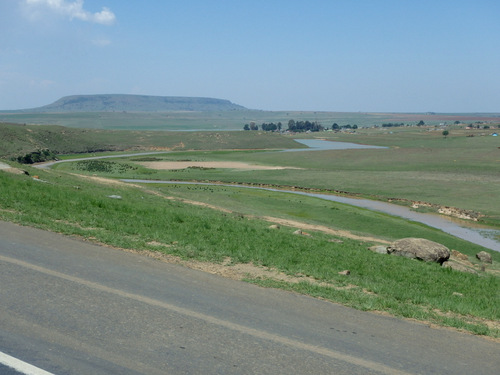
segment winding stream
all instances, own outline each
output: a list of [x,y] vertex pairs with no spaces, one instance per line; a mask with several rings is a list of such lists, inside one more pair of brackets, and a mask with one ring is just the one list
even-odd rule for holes
[[221,184],[172,181],[129,179],[121,179],[121,181],[129,183],[173,184],[183,184],[234,187],[256,189],[278,192],[295,194],[308,196],[351,205],[400,217],[413,221],[422,223],[441,230],[456,237],[466,240],[492,250],[500,251],[500,242],[488,237],[487,233],[493,234],[500,231],[490,230],[479,230],[462,227],[446,217],[435,214],[429,214],[416,212],[407,207],[389,203],[364,199],[350,198],[326,194],[314,193],[259,187],[238,185],[234,184]]
[[[172,181],[138,180],[132,179],[122,179],[121,181],[132,183],[183,184],[214,185],[232,187],[241,187],[281,192],[285,192],[313,197],[338,202],[385,213],[428,225],[441,230],[454,236],[482,246],[486,248],[500,252],[500,242],[494,239],[494,236],[500,234],[500,230],[486,229],[466,228],[452,221],[453,219],[443,216],[435,214],[429,214],[412,211],[410,208],[390,203],[365,199],[350,198],[325,194],[283,190],[268,188],[244,186],[240,185],[200,183]],[[343,142],[337,142],[322,140],[303,139],[305,140],[295,140],[309,147],[305,149],[291,149],[279,152],[288,152],[353,149],[374,148],[385,148],[387,147],[365,145]],[[144,155],[163,154],[166,152],[147,152],[145,153],[137,153],[122,155],[103,156],[51,162],[38,165],[39,168],[47,168],[54,164],[64,162],[105,158],[137,156]]]

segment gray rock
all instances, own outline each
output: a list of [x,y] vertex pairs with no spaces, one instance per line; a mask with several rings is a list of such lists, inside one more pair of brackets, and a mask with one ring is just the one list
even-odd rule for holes
[[386,246],[378,245],[374,246],[372,246],[368,248],[370,251],[381,254],[386,254],[388,253],[387,248]]
[[474,269],[472,267],[468,267],[462,263],[458,262],[454,260],[448,260],[442,264],[442,267],[447,268],[451,268],[452,270],[469,273],[475,274],[479,273]]
[[450,258],[450,250],[445,246],[429,240],[420,238],[405,238],[395,242],[387,248],[389,254],[413,258],[428,262],[436,262],[441,264]]
[[482,251],[476,254],[476,258],[478,259],[482,262],[487,263],[492,263],[492,259],[491,254],[487,253],[489,252]]

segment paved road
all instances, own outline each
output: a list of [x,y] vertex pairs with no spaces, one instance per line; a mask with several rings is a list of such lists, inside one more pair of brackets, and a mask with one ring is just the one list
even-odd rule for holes
[[357,311],[324,301],[277,290],[265,289],[118,250],[102,247],[43,231],[0,222],[0,351],[56,375],[71,374],[433,374],[497,374],[500,367],[500,344],[476,337],[447,330],[435,330],[424,325]]

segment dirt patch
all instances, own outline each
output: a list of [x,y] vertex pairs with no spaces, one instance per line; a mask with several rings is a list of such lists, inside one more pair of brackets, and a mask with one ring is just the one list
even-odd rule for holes
[[153,162],[143,162],[137,163],[149,169],[162,170],[174,170],[192,168],[210,168],[229,169],[252,170],[269,170],[292,169],[298,169],[298,168],[275,166],[271,166],[259,165],[241,162],[213,161],[208,162],[194,161],[155,161]]
[[0,170],[4,170],[3,171],[15,174],[26,174],[26,172],[25,171],[18,168],[11,167],[11,166],[5,163],[1,162],[0,163]]
[[309,224],[297,221],[277,218],[273,217],[258,217],[261,219],[274,223],[285,226],[294,227],[305,230],[322,232],[336,236],[358,240],[362,241],[375,242],[383,244],[389,244],[392,242],[369,236],[362,236],[356,235],[348,231],[342,230],[338,230],[330,228],[325,226]]
[[[125,251],[139,254],[171,264],[178,264],[193,269],[217,275],[234,280],[242,281],[246,279],[261,280],[267,279],[295,284],[302,282],[307,282],[314,285],[333,288],[341,290],[357,288],[355,285],[339,286],[332,283],[323,282],[309,276],[303,275],[289,275],[276,269],[257,265],[250,263],[232,263],[232,259],[228,257],[221,263],[212,263],[193,260],[186,260],[176,256],[155,251],[143,250],[139,251],[126,249],[122,249]],[[154,246],[159,246],[171,247],[174,245],[157,244],[149,243]],[[370,292],[366,291],[367,295]]]

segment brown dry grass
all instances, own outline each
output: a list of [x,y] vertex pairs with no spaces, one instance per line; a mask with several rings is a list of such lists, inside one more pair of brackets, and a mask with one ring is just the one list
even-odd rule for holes
[[298,169],[298,168],[275,166],[270,166],[253,164],[241,162],[213,161],[209,162],[189,161],[157,161],[153,162],[143,162],[137,163],[149,169],[162,170],[175,170],[195,167],[196,168],[212,168],[231,169],[254,170],[268,170],[291,169]]

